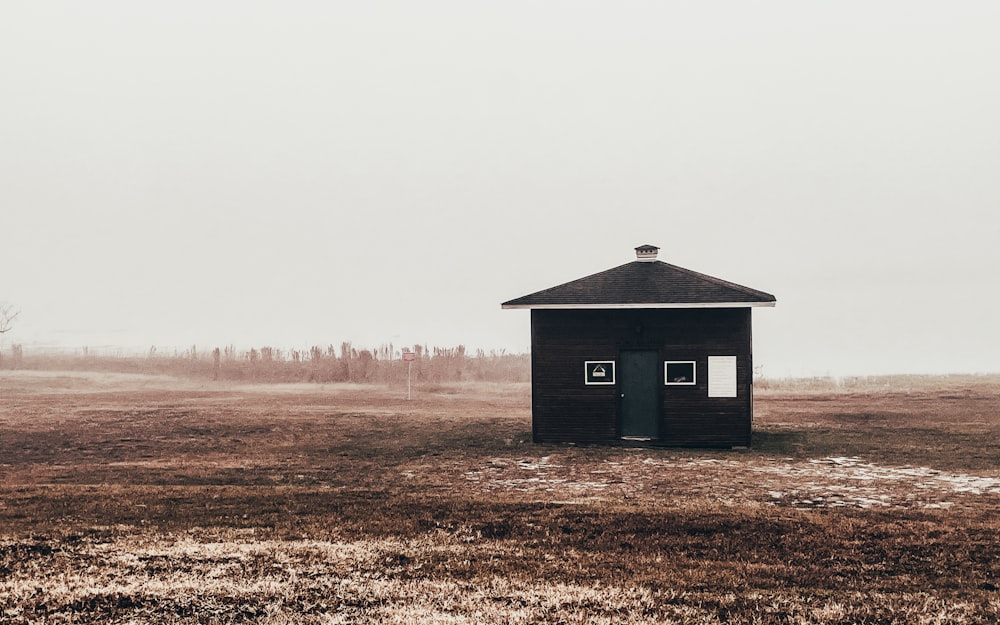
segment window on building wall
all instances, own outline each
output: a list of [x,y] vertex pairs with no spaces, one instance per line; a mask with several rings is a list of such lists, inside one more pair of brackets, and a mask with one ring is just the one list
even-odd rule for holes
[[696,384],[696,361],[665,361],[664,366],[664,381],[665,385],[692,385]]

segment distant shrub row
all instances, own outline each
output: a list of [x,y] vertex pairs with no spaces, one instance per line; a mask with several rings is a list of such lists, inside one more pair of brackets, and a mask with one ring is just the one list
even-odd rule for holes
[[[241,382],[282,383],[312,382],[319,383],[347,382],[385,384],[406,382],[409,367],[413,384],[467,381],[502,382],[527,382],[530,378],[530,356],[526,354],[509,354],[504,350],[478,351],[470,356],[463,345],[452,348],[416,346],[401,349],[389,344],[373,349],[357,349],[348,341],[339,346],[313,347],[307,350],[285,350],[268,346],[239,351],[231,345],[223,348],[200,349],[195,346],[168,354],[151,347],[147,354],[127,354],[120,350],[94,350],[85,348],[71,352],[40,351],[32,354],[19,346],[0,361],[0,368],[51,370],[82,370],[127,373],[157,374]],[[413,352],[415,359],[411,363],[402,360],[404,350]]]

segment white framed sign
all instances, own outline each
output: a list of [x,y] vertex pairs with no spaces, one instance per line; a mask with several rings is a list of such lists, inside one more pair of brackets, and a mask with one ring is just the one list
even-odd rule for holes
[[664,361],[664,385],[696,385],[696,361]]
[[737,397],[737,379],[736,356],[708,356],[708,397]]
[[615,361],[585,361],[585,385],[611,385],[615,384]]

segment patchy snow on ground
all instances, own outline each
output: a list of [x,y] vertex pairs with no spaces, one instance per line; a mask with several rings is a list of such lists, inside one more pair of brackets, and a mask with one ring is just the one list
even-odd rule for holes
[[575,479],[574,472],[564,465],[552,463],[549,455],[536,459],[516,459],[492,458],[487,466],[465,472],[466,480],[478,483],[483,490],[493,491],[498,490],[508,490],[526,492],[540,491],[553,492],[558,490],[584,494],[603,490],[609,486],[609,482],[603,479],[585,480]]
[[757,473],[789,479],[786,492],[776,491],[781,496],[771,498],[785,500],[797,507],[825,507],[852,506],[864,508],[875,507],[905,507],[948,508],[956,503],[948,500],[958,495],[1000,495],[1000,478],[943,472],[925,467],[894,467],[865,462],[855,457],[829,457],[805,462],[756,466],[751,469]]
[[577,462],[570,457],[556,463],[550,455],[536,458],[492,458],[484,465],[466,471],[464,477],[484,491],[505,491],[562,493],[570,496],[605,499],[638,497],[700,497],[727,503],[751,501],[802,508],[949,508],[965,497],[1000,497],[1000,477],[944,472],[925,467],[902,467],[882,466],[854,457],[832,457],[804,460],[790,459],[647,458],[627,457],[619,461]]

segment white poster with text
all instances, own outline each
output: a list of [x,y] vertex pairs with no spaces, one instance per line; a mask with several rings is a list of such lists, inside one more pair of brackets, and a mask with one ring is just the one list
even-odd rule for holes
[[708,356],[708,397],[737,397],[737,379],[736,356]]

